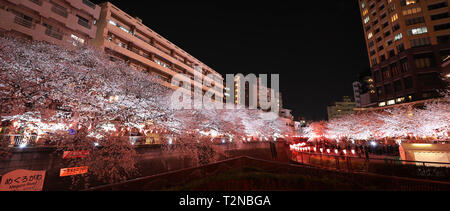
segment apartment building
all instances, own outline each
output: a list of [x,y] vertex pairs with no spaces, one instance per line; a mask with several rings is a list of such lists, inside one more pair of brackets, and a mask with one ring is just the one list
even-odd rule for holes
[[[219,90],[223,90],[224,87],[220,85],[223,81],[223,77],[218,73],[174,44],[143,24],[141,19],[132,16],[121,10],[110,2],[100,3],[101,11],[100,17],[97,24],[98,28],[96,36],[92,44],[109,54],[112,60],[120,60],[125,62],[134,68],[148,73],[157,77],[160,83],[167,87],[175,89],[178,88],[171,85],[171,79],[177,74],[183,74],[187,76],[186,80],[190,80],[192,84],[190,91],[194,92],[194,86],[202,89],[204,94],[209,88],[203,85],[202,80],[205,80],[216,86]],[[201,75],[202,81],[194,81],[194,76],[196,69]],[[223,99],[223,92],[213,92]],[[212,75],[215,77],[207,77],[207,75]]]
[[376,93],[376,105],[380,107],[439,97],[438,90],[445,87],[442,79],[442,64],[444,60],[450,53],[450,29],[449,0],[358,0],[365,36],[372,75]]
[[60,45],[75,44],[79,43],[90,44],[90,40],[94,39],[97,31],[96,23],[100,14],[100,7],[87,0],[0,0],[0,33],[23,37],[31,40],[44,41]]
[[328,116],[328,120],[341,117],[346,115],[355,113],[356,103],[352,101],[352,99],[348,96],[344,96],[342,101],[340,102],[335,102],[334,105],[328,106],[327,108]]

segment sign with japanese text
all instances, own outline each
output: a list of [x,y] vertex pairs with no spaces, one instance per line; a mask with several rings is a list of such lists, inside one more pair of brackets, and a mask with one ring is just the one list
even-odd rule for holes
[[15,170],[8,173],[2,176],[0,187],[0,191],[42,191],[45,178],[46,171],[34,171],[19,169],[20,170]]
[[86,150],[82,151],[64,151],[63,155],[63,159],[70,159],[83,158],[89,155],[90,153],[90,151],[89,150]]
[[88,172],[88,166],[84,166],[82,167],[66,168],[61,169],[60,172],[60,177],[63,177],[77,175],[84,174]]

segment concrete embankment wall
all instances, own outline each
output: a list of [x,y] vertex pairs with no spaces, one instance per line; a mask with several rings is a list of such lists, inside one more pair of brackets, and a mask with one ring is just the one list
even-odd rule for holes
[[[61,153],[56,153],[54,148],[40,148],[38,149],[30,149],[16,150],[12,152],[10,158],[6,160],[0,160],[0,175],[19,169],[34,170],[47,170],[44,185],[44,190],[68,190],[72,182],[70,177],[59,177],[60,168],[74,167],[66,165],[62,157]],[[193,167],[194,165],[191,158],[187,155],[163,152],[161,146],[156,145],[152,146],[140,147],[136,149],[140,158],[138,165],[139,175],[134,176],[137,177],[149,176],[166,172]],[[266,142],[242,144],[237,146],[229,145],[222,145],[218,146],[220,154],[217,160],[223,160],[240,156],[250,156],[261,159],[284,162],[289,162],[285,144],[280,142],[275,144],[276,148],[276,154],[271,149],[270,144]],[[99,182],[91,182],[95,185],[99,185]]]

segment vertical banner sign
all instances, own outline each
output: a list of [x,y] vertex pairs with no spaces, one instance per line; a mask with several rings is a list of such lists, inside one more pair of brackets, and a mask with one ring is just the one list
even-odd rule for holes
[[82,167],[66,168],[61,169],[60,172],[60,177],[63,177],[77,175],[84,174],[88,172],[88,166],[84,166]]
[[34,171],[19,169],[20,170],[15,170],[8,173],[2,176],[0,187],[0,191],[42,191],[45,178],[46,171]]

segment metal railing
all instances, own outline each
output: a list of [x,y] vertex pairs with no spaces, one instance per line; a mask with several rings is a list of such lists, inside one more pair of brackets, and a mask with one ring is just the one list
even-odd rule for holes
[[53,30],[49,28],[47,28],[45,32],[45,34],[51,37],[55,38],[59,40],[62,40],[63,37],[63,33],[59,32],[60,31]]
[[95,7],[96,5],[90,1],[88,0],[84,0],[82,1],[83,3],[84,4],[94,9],[95,9]]
[[90,29],[91,27],[89,24],[89,22],[84,20],[80,18],[79,17],[78,24],[87,28]]
[[450,163],[414,161],[386,158],[385,159],[379,158],[367,158],[355,156],[344,156],[321,153],[299,152],[291,152],[291,160],[297,163],[305,165],[342,171],[353,173],[363,172],[364,173],[370,173],[389,176],[405,177],[409,178],[426,179],[441,181],[450,181]]
[[[376,190],[392,190],[415,191],[446,191],[450,190],[450,183],[385,176],[365,174],[351,174],[347,172],[341,172],[305,166],[292,165],[284,163],[259,159],[245,156],[246,157],[238,157],[202,166],[173,171],[135,179],[120,183],[101,186],[88,189],[90,191],[98,191],[131,190],[135,191],[150,190],[166,190],[172,187],[179,187],[202,178],[210,178],[220,173],[244,168],[253,167],[264,170],[265,172],[278,174],[281,173],[295,175],[306,175],[312,178],[332,178],[336,181],[340,181],[354,186],[356,190],[368,190],[371,188],[376,188]],[[271,179],[268,178],[257,183],[252,183],[249,179],[245,186],[232,181],[223,186],[204,186],[202,190],[213,191],[248,191],[248,187],[267,190],[269,188],[275,190],[300,190],[305,190],[304,184],[297,187],[291,183],[285,183],[278,181],[272,184]],[[338,186],[334,188],[340,189]]]
[[29,0],[32,2],[40,6],[42,6],[42,0]]
[[33,20],[28,20],[18,16],[16,16],[14,20],[15,23],[20,25],[31,29],[34,28],[35,24],[31,21]]
[[51,9],[52,11],[61,16],[66,18],[68,17],[68,13],[67,9],[58,5],[57,7],[57,5],[53,5]]

